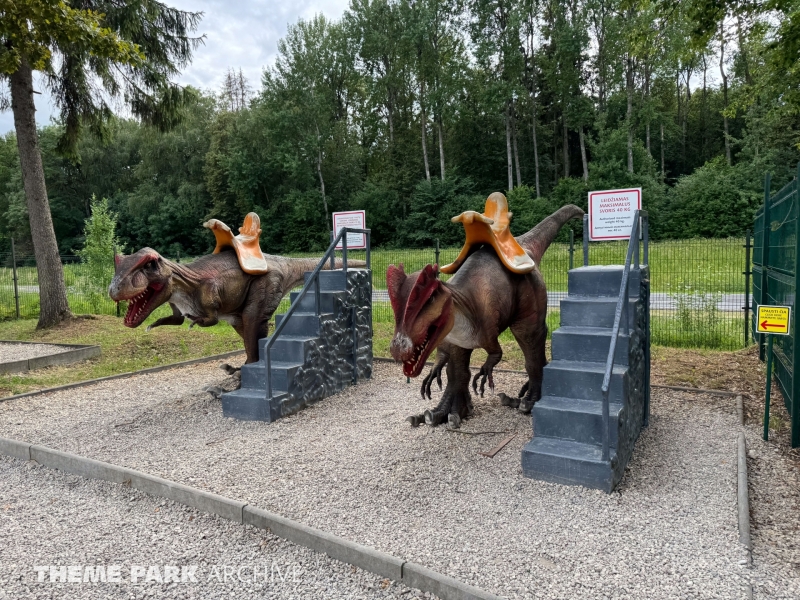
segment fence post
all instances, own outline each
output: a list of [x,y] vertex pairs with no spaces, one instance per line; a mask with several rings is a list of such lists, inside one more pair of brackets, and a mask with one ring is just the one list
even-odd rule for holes
[[[797,328],[800,324],[800,316],[798,316],[796,297],[800,260],[800,236],[795,235],[795,304],[793,314],[794,322],[792,331],[793,363],[791,407],[790,413],[791,431],[791,448],[800,447],[800,371],[797,371],[800,367],[800,333]],[[794,202],[796,216],[800,213],[800,207],[798,203],[800,199],[800,162],[797,166],[797,175],[795,179]],[[800,224],[796,224],[796,234],[800,228]]]
[[[440,254],[439,238],[435,239],[435,260],[434,264],[438,266],[439,266]],[[437,278],[438,276],[438,267],[437,269]]]
[[17,268],[15,250],[15,244],[13,236],[11,239],[12,267],[13,269],[13,282],[15,302],[15,312],[17,321],[20,317],[19,298]]
[[574,266],[574,232],[572,228],[570,228],[570,233],[569,256],[569,270],[572,270]]
[[749,335],[749,329],[751,325],[749,316],[750,314],[750,278],[752,274],[751,267],[751,230],[747,229],[746,235],[745,252],[745,270],[743,274],[745,275],[745,302],[743,307],[745,316],[744,321],[744,346],[747,347]]
[[[769,255],[770,213],[769,209],[771,177],[770,173],[766,173],[764,187],[764,204],[762,234],[762,267],[760,296],[758,304],[763,306],[768,298],[767,288],[769,263]],[[764,334],[759,334],[759,357],[762,362],[765,360]]]

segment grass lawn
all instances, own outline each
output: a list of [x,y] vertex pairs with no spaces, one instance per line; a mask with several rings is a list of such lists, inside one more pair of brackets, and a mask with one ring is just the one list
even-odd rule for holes
[[208,328],[160,327],[148,333],[144,328],[154,320],[171,313],[168,307],[161,307],[140,328],[130,329],[123,326],[122,320],[114,316],[102,315],[77,319],[45,331],[36,331],[36,319],[0,322],[0,339],[55,343],[94,344],[102,347],[101,356],[73,365],[61,367],[51,367],[19,374],[0,375],[0,397],[90,379],[226,352],[244,348],[241,340],[232,327],[224,323]]

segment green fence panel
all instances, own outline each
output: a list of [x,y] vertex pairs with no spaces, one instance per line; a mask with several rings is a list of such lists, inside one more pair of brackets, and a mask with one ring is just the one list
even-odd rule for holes
[[796,298],[800,244],[798,237],[798,219],[800,215],[800,191],[797,177],[773,195],[770,188],[770,175],[765,178],[765,203],[756,213],[754,221],[753,274],[753,318],[751,323],[754,339],[758,341],[760,348],[760,359],[765,360],[765,335],[757,333],[757,309],[759,305],[780,305],[792,307],[793,313],[789,336],[775,336],[773,342],[774,376],[791,417],[791,438],[793,447],[800,446],[800,371],[798,367],[800,356],[798,325],[800,318],[796,310]]

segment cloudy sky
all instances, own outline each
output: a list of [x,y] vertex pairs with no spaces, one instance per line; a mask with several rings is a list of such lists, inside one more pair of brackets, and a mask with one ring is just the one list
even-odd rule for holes
[[[318,12],[332,18],[339,18],[348,6],[348,0],[240,0],[234,3],[227,0],[167,0],[168,4],[186,10],[204,12],[198,32],[206,35],[205,44],[197,49],[192,63],[181,76],[180,82],[204,89],[218,89],[228,67],[242,70],[253,88],[258,88],[263,68],[273,62],[277,51],[277,41],[285,35],[287,25],[295,22],[300,18],[311,18]],[[40,126],[46,124],[55,112],[47,94],[36,95],[37,121]],[[14,129],[11,112],[0,112],[0,135]]]

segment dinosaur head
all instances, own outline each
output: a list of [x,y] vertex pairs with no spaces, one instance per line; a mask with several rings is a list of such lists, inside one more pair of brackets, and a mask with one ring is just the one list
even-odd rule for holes
[[387,287],[395,318],[395,333],[390,346],[390,351],[395,360],[403,363],[403,372],[408,377],[417,377],[424,367],[427,359],[431,353],[452,329],[454,321],[453,301],[451,292],[437,277],[438,266],[427,265],[424,269],[406,276],[402,264],[398,267],[390,265],[387,272]]
[[166,261],[152,248],[144,248],[128,256],[115,255],[115,274],[109,287],[109,295],[113,301],[129,301],[128,308],[124,321],[125,326],[133,328],[138,326],[159,306],[168,301],[172,293],[172,270]]

